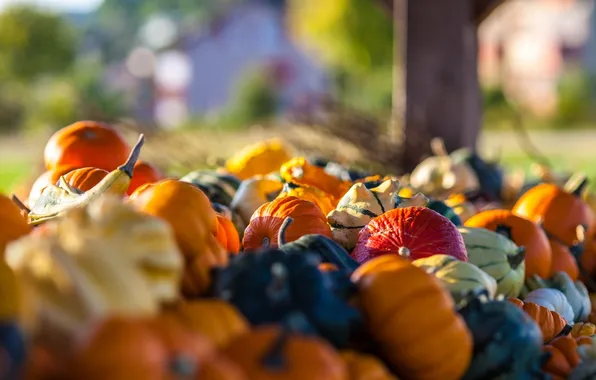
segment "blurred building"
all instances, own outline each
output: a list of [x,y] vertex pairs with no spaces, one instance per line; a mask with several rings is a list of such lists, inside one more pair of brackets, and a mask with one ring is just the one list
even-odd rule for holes
[[[487,85],[499,85],[513,98],[538,114],[547,115],[553,112],[557,103],[557,85],[564,69],[568,65],[586,65],[585,52],[590,40],[596,38],[596,28],[590,27],[592,13],[594,9],[593,0],[508,0],[489,16],[479,28],[479,74],[482,82]],[[591,58],[596,61],[596,56]]]
[[140,73],[139,77],[147,77],[149,73],[154,86],[144,86],[144,92],[151,91],[149,102],[146,93],[138,117],[145,120],[150,114],[161,124],[174,126],[195,115],[216,115],[230,103],[239,84],[249,70],[258,69],[265,70],[273,81],[282,106],[288,106],[311,95],[316,96],[326,91],[327,83],[324,69],[299,49],[289,38],[284,21],[284,2],[273,0],[249,0],[234,8],[222,17],[211,21],[208,26],[196,31],[177,36],[174,42],[164,48],[156,49],[152,52],[143,47],[131,52],[131,61]]

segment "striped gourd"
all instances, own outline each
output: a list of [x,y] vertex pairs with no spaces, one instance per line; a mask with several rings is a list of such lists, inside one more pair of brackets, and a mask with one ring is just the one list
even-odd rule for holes
[[451,294],[457,303],[465,299],[469,292],[480,290],[486,290],[491,299],[495,296],[497,288],[497,283],[492,277],[471,263],[461,261],[449,255],[436,255],[416,260],[411,263],[424,270],[428,273],[434,275]]
[[509,297],[517,297],[520,293],[524,281],[525,271],[525,249],[518,246],[502,234],[482,228],[459,227],[459,230],[463,237],[468,254],[468,261],[484,271],[497,281],[497,294]]
[[357,243],[359,231],[372,219],[390,210],[397,208],[413,206],[423,206],[427,204],[428,200],[425,196],[419,193],[410,198],[403,198],[398,195],[400,190],[400,183],[395,180],[387,180],[377,187],[369,189],[362,183],[355,183],[340,201],[335,210],[331,211],[327,216],[328,222],[332,228],[332,233],[334,240],[341,244],[346,250],[351,251]]
[[212,202],[221,204],[226,206],[230,206],[231,202],[239,187],[241,181],[233,175],[220,173],[208,170],[192,171],[180,179],[181,181],[191,183],[196,186],[204,192]]

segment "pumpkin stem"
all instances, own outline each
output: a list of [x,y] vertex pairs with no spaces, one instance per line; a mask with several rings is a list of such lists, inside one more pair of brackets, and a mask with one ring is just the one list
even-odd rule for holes
[[280,302],[289,298],[290,294],[287,283],[288,277],[288,271],[285,265],[279,262],[275,262],[271,267],[271,271],[272,279],[266,290],[267,294],[274,303]]
[[14,203],[22,210],[28,213],[32,212],[31,211],[15,194],[12,194],[11,198]]
[[293,221],[293,218],[292,218],[288,216],[284,220],[282,224],[278,233],[278,246],[282,246],[286,244],[287,243],[286,238],[286,232],[289,227]]
[[448,155],[443,139],[439,138],[433,138],[431,141],[431,150],[435,156],[448,156]]
[[269,350],[262,359],[262,363],[267,369],[275,371],[281,371],[285,369],[287,363],[284,354],[284,349],[288,339],[290,331],[286,326],[283,326],[280,334],[275,340]]
[[498,225],[497,226],[495,232],[503,236],[504,236],[510,240],[514,240],[512,238],[512,234],[511,227],[506,225],[500,224]]
[[525,248],[526,247],[521,246],[519,247],[518,248],[518,252],[514,256],[507,256],[510,267],[515,270],[524,260],[526,255]]
[[580,197],[582,196],[588,184],[588,178],[582,173],[576,173],[567,181],[563,189],[570,194]]
[[553,341],[559,337],[566,336],[572,331],[572,326],[568,324],[566,324],[563,328],[557,335],[547,342],[544,344],[549,344]]
[[402,257],[407,258],[409,257],[411,253],[410,251],[407,247],[403,247],[403,246],[398,249],[398,254]]
[[122,165],[118,167],[118,170],[123,172],[128,175],[128,177],[132,178],[134,167],[140,155],[141,149],[144,143],[144,136],[145,135],[141,134],[136,144],[132,149],[130,154],[126,162]]

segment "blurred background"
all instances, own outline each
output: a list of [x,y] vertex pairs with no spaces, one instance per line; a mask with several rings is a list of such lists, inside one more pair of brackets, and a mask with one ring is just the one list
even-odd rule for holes
[[[393,37],[393,16],[375,1],[365,0],[0,0],[0,190],[7,191],[40,173],[39,165],[46,139],[55,130],[79,120],[88,119],[116,123],[132,130],[162,135],[143,153],[166,169],[214,164],[247,143],[280,133],[305,149],[320,144],[342,161],[362,159],[362,133],[353,139],[336,130],[383,131],[392,113]],[[484,122],[479,146],[484,155],[498,159],[509,167],[528,170],[533,161],[525,137],[558,169],[570,171],[584,170],[596,176],[596,19],[595,0],[508,0],[498,7],[479,27],[478,71],[483,90]],[[342,137],[331,144],[319,131],[334,131]],[[364,152],[371,152],[376,147],[365,147]]]

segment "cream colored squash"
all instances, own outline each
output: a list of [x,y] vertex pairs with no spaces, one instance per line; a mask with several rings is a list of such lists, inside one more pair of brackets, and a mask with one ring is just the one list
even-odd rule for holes
[[276,198],[283,188],[282,182],[270,176],[256,176],[242,182],[232,201],[230,206],[233,211],[237,213],[244,225],[244,229],[248,225],[253,214],[260,206]]

